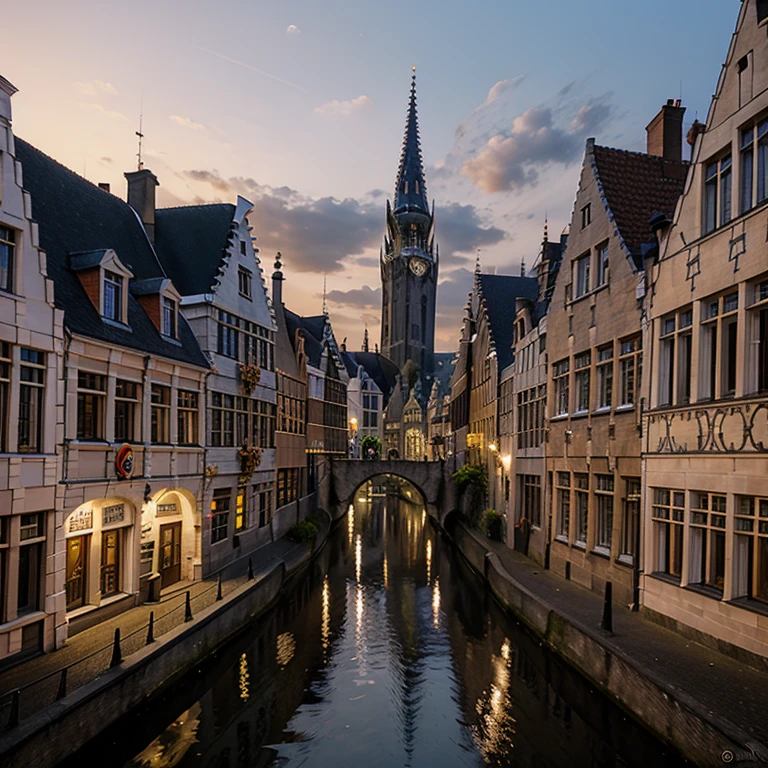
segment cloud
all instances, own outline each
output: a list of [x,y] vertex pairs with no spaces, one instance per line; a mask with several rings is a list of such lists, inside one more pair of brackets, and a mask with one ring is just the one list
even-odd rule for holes
[[485,101],[481,108],[486,107],[500,99],[502,95],[512,90],[521,84],[525,77],[524,75],[519,75],[511,79],[500,80],[492,86],[489,90]]
[[499,243],[507,238],[507,232],[491,225],[487,225],[480,210],[473,205],[456,203],[450,203],[439,208],[436,212],[437,241],[440,247],[440,260],[443,265],[465,264],[477,248],[491,246]]
[[326,116],[348,116],[352,114],[369,108],[373,106],[373,102],[367,95],[361,95],[350,100],[343,101],[333,100],[314,108],[314,112]]
[[372,289],[367,285],[363,285],[362,288],[351,289],[347,291],[335,290],[330,291],[327,296],[329,302],[342,306],[349,306],[361,309],[378,309],[381,305],[381,288]]
[[209,49],[200,46],[200,50],[239,66],[253,71],[282,84],[292,87],[305,93],[310,93],[307,89],[297,84],[279,77],[274,74],[258,68],[254,66]]
[[543,105],[533,107],[513,119],[509,129],[491,136],[482,151],[466,160],[461,167],[461,173],[480,189],[486,192],[519,191],[537,184],[542,170],[553,164],[570,165],[582,155],[584,139],[605,126],[616,110],[608,100],[610,93],[602,97],[591,99],[580,107],[564,127],[562,123],[565,110]]
[[191,170],[184,173],[187,177],[195,181],[209,184],[215,189],[228,194],[231,190],[231,184],[220,177],[215,169],[213,171],[197,170]]
[[176,115],[171,115],[169,119],[179,125],[196,131],[202,131],[207,130],[203,124],[195,122],[187,117]]
[[94,96],[98,94],[117,95],[118,93],[117,89],[110,83],[98,80],[87,82],[77,82],[73,83],[73,87],[83,95]]
[[453,271],[443,280],[438,284],[437,303],[439,308],[452,307],[450,308],[463,307],[466,303],[468,294],[472,288],[474,277],[474,272],[466,268],[460,268]]
[[298,36],[301,35],[301,31],[296,25],[292,24],[287,27],[286,34],[294,36]]
[[110,118],[115,119],[123,120],[128,119],[121,112],[117,111],[109,110],[104,107],[100,104],[96,103],[91,103],[90,106],[95,110]]

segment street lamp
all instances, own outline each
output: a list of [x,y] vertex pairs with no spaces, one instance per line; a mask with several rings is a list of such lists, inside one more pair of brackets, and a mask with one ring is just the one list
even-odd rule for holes
[[357,442],[358,420],[355,416],[349,419],[349,429],[350,435],[349,442],[351,458],[357,458]]

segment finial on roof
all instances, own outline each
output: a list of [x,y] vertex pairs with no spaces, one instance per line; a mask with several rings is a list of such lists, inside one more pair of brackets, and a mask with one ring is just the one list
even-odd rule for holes
[[368,329],[366,324],[364,332],[364,337],[362,351],[368,353],[369,351],[369,334]]
[[476,259],[475,274],[478,275],[481,273],[480,250],[480,248],[477,249]]
[[323,290],[323,310],[322,308],[323,315],[328,316],[327,295],[327,276],[324,275]]
[[142,141],[144,137],[143,130],[143,107],[140,113],[140,121],[139,130],[134,133],[138,138],[138,148],[137,157],[138,161],[137,166],[138,170],[143,170],[142,147]]
[[523,258],[521,262],[521,264],[520,273],[521,277],[525,277],[525,259]]
[[274,265],[275,270],[280,271],[282,268],[282,257],[281,252],[278,251],[276,255],[276,259]]
[[548,217],[546,211],[545,214],[544,231],[543,238],[543,242],[548,242]]

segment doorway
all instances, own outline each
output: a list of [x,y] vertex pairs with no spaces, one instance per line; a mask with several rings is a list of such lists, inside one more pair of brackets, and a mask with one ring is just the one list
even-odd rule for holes
[[101,588],[102,598],[115,594],[119,591],[120,581],[120,529],[103,532],[102,537],[101,562]]
[[181,522],[177,522],[160,526],[160,546],[159,557],[161,577],[161,589],[180,581],[181,576]]
[[78,608],[85,604],[88,554],[88,547],[90,535],[85,535],[67,539],[66,578],[66,590],[67,610]]

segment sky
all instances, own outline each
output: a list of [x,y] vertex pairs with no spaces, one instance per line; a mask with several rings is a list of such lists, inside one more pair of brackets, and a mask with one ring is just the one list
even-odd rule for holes
[[0,72],[20,90],[13,98],[14,132],[94,183],[109,182],[113,193],[125,197],[124,171],[136,169],[137,131],[142,114],[144,164],[159,177],[158,206],[236,200],[239,193],[255,204],[250,218],[268,285],[277,249],[283,254],[285,304],[300,314],[320,314],[325,277],[331,318],[337,338],[358,350],[366,324],[373,341],[379,338],[380,288],[378,253],[384,232],[386,199],[392,196],[404,127],[412,66],[416,66],[419,120],[428,196],[435,200],[440,262],[436,350],[455,350],[478,247],[483,271],[519,275],[522,260],[530,268],[538,252],[545,215],[553,237],[569,223],[587,136],[604,145],[644,151],[646,126],[667,99],[682,97],[688,126],[697,117],[704,121],[739,10],[741,0],[550,0],[546,4],[519,0],[391,0],[387,5],[369,0],[152,0],[40,0],[4,6]]

